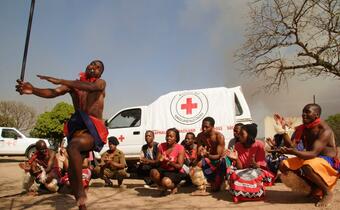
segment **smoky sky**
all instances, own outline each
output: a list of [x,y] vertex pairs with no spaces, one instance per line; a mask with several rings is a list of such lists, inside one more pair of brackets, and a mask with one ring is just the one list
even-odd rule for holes
[[[50,83],[38,80],[35,74],[43,74],[68,79],[75,79],[92,59],[101,59],[105,65],[103,77],[107,82],[104,117],[108,118],[122,108],[150,104],[161,95],[176,90],[186,90],[225,86],[228,87],[241,86],[249,104],[254,121],[259,124],[260,132],[259,136],[263,134],[262,126],[264,117],[277,112],[287,116],[299,116],[304,105],[311,102],[314,96],[323,109],[322,118],[339,112],[339,81],[333,78],[323,78],[303,80],[299,78],[289,79],[288,85],[275,94],[267,94],[260,88],[263,84],[263,78],[258,78],[254,75],[241,75],[239,69],[242,68],[233,55],[245,40],[244,33],[247,27],[248,0],[196,0],[183,0],[163,1],[155,0],[75,1],[61,0],[59,1],[36,1],[35,15],[33,21],[25,79],[38,87],[54,87]],[[0,100],[14,100],[21,101],[36,108],[38,112],[48,111],[59,101],[71,102],[70,97],[66,95],[59,98],[47,100],[32,96],[20,96],[15,91],[15,80],[19,78],[26,31],[30,1],[14,0],[1,0],[0,5],[0,23],[4,30],[0,30],[0,73]]]

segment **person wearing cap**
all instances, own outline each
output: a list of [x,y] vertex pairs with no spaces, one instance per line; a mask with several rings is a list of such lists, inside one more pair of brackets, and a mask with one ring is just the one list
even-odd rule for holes
[[111,187],[114,185],[113,184],[110,179],[117,179],[118,184],[119,188],[123,183],[123,179],[129,176],[129,175],[126,171],[127,166],[124,153],[121,150],[117,149],[117,145],[119,145],[119,142],[116,137],[112,136],[108,138],[109,148],[101,157],[101,160],[98,166],[94,168],[94,173],[96,177],[102,178],[105,182],[105,186]]
[[265,194],[264,187],[266,185],[271,185],[274,179],[274,175],[267,169],[267,165],[265,160],[265,156],[264,143],[261,141],[256,139],[257,131],[257,125],[254,123],[250,124],[242,125],[239,137],[239,142],[236,143],[234,150],[227,150],[226,154],[229,158],[233,160],[233,164],[227,171],[227,177],[230,187],[230,193],[232,194],[234,202],[242,200],[256,200],[263,199]]

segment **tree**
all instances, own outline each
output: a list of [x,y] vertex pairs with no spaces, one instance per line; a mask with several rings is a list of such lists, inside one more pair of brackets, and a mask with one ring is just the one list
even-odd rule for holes
[[340,146],[340,114],[334,114],[336,115],[329,116],[326,120],[326,121],[330,126],[334,132],[336,140],[337,146]]
[[0,115],[0,127],[14,127],[14,121],[13,119],[3,115]]
[[265,86],[268,90],[272,90],[276,91],[283,85],[287,85],[287,79],[294,76],[298,76],[306,78],[310,77],[331,76],[340,79],[340,0],[258,0],[250,3],[250,22],[246,34],[246,41],[241,48],[237,51],[235,55],[238,60],[243,63],[244,68],[242,70],[250,75],[263,77],[266,81]]
[[33,126],[35,122],[36,118],[36,112],[33,108],[26,105],[20,102],[12,101],[0,101],[0,112],[1,126],[15,127],[19,129],[20,130],[25,131],[30,130]]
[[74,111],[74,110],[73,106],[64,102],[59,102],[61,103],[56,104],[54,108],[49,112],[45,112],[38,116],[37,122],[35,126],[30,133],[30,135],[34,137],[51,139],[55,144],[56,146],[63,138],[63,130],[64,122],[68,120],[71,116],[71,115]]

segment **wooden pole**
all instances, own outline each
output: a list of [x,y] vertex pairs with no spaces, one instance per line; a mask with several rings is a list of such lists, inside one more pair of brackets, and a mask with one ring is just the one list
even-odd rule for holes
[[32,21],[34,12],[35,0],[31,0],[31,3],[30,12],[28,24],[26,36],[25,45],[24,53],[23,58],[21,71],[20,80],[23,81],[24,81],[25,71],[27,56],[28,49],[30,36]]

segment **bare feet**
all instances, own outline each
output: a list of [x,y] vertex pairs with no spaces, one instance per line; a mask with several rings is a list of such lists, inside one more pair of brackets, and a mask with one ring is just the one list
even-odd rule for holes
[[30,196],[37,196],[38,194],[38,192],[36,191],[31,191],[27,192],[27,195]]
[[312,188],[312,189],[310,193],[309,195],[308,193],[308,197],[318,200],[321,200],[323,196],[323,193],[321,189],[319,188]]
[[79,208],[79,209],[84,210],[85,209],[86,210],[87,209],[85,204],[87,199],[86,195],[83,197],[79,197],[77,200],[77,204]]
[[178,188],[176,187],[172,189],[170,194],[176,194],[178,192]]
[[193,196],[205,196],[210,194],[204,190],[197,190],[193,192],[190,194]]
[[316,204],[317,207],[326,207],[330,206],[331,203],[333,199],[333,194],[332,192],[329,192],[325,193],[322,199],[318,202]]
[[86,210],[87,208],[85,204],[81,205],[79,205],[78,208],[80,210]]
[[123,181],[123,179],[122,178],[118,178],[117,180],[118,186],[119,187],[122,185]]

